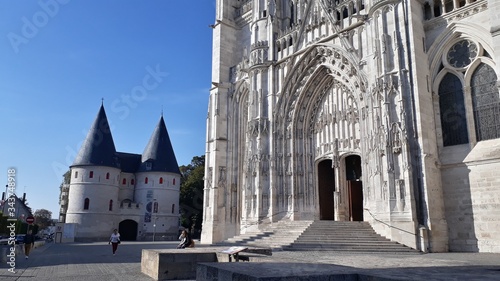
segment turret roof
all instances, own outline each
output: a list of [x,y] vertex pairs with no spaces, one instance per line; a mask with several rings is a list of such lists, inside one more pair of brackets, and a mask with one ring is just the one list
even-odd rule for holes
[[115,147],[108,121],[103,105],[102,104],[94,122],[86,137],[72,166],[93,165],[100,166],[119,167],[118,159],[117,159]]
[[161,116],[160,120],[153,133],[142,155],[142,163],[139,171],[143,172],[146,171],[153,171],[170,172],[180,174],[179,168],[164,121],[163,116]]

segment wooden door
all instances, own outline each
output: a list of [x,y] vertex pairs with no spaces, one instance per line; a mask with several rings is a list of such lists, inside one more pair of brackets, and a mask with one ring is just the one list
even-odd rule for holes
[[350,220],[353,221],[363,221],[363,201],[362,186],[362,182],[360,181],[348,181],[349,201],[349,210]]

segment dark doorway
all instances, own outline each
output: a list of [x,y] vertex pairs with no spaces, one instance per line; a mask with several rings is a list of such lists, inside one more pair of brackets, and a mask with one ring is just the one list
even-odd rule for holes
[[318,179],[319,193],[320,215],[320,220],[334,220],[334,201],[335,181],[335,177],[333,169],[331,160],[322,160],[318,165]]
[[138,223],[132,220],[128,219],[119,223],[119,231],[121,240],[126,241],[136,241],[137,237]]
[[363,202],[362,185],[361,181],[348,181],[349,195],[349,199],[350,203],[349,207],[350,219],[352,221],[363,221]]
[[361,158],[356,155],[352,155],[345,158],[346,176],[348,186],[349,206],[349,219],[352,221],[363,221],[363,197],[361,177],[362,176],[361,165]]

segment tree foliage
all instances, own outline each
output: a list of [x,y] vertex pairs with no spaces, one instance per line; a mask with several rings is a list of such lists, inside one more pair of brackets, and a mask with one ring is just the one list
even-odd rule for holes
[[189,165],[185,166],[185,165],[180,166],[181,175],[180,198],[181,220],[182,227],[183,226],[190,229],[192,233],[193,237],[197,238],[201,232],[201,228],[203,215],[203,196],[204,182],[205,160],[205,156],[195,156]]
[[52,225],[52,212],[48,210],[44,209],[37,209],[34,213],[33,215],[35,219],[35,223],[39,226],[40,229],[44,229],[51,225]]

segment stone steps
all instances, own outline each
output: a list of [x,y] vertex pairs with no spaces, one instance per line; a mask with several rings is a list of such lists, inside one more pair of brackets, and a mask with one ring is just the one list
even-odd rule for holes
[[308,250],[317,251],[326,250],[330,251],[361,252],[405,253],[418,253],[418,251],[383,237],[375,232],[368,222],[348,222],[326,221],[315,221],[290,245],[284,246],[282,250],[295,251],[303,251]]
[[237,236],[216,244],[225,246],[244,245],[258,247],[268,247],[274,250],[301,251],[319,251],[360,252],[401,253],[419,253],[418,251],[387,239],[376,233],[368,222],[310,221],[281,221],[263,228],[260,232],[248,233]]
[[267,226],[266,226],[259,232],[248,233],[239,235],[228,239],[215,245],[219,245],[224,246],[245,245],[259,247],[268,247],[274,250],[281,250],[284,245],[291,245],[313,221],[280,221]]

